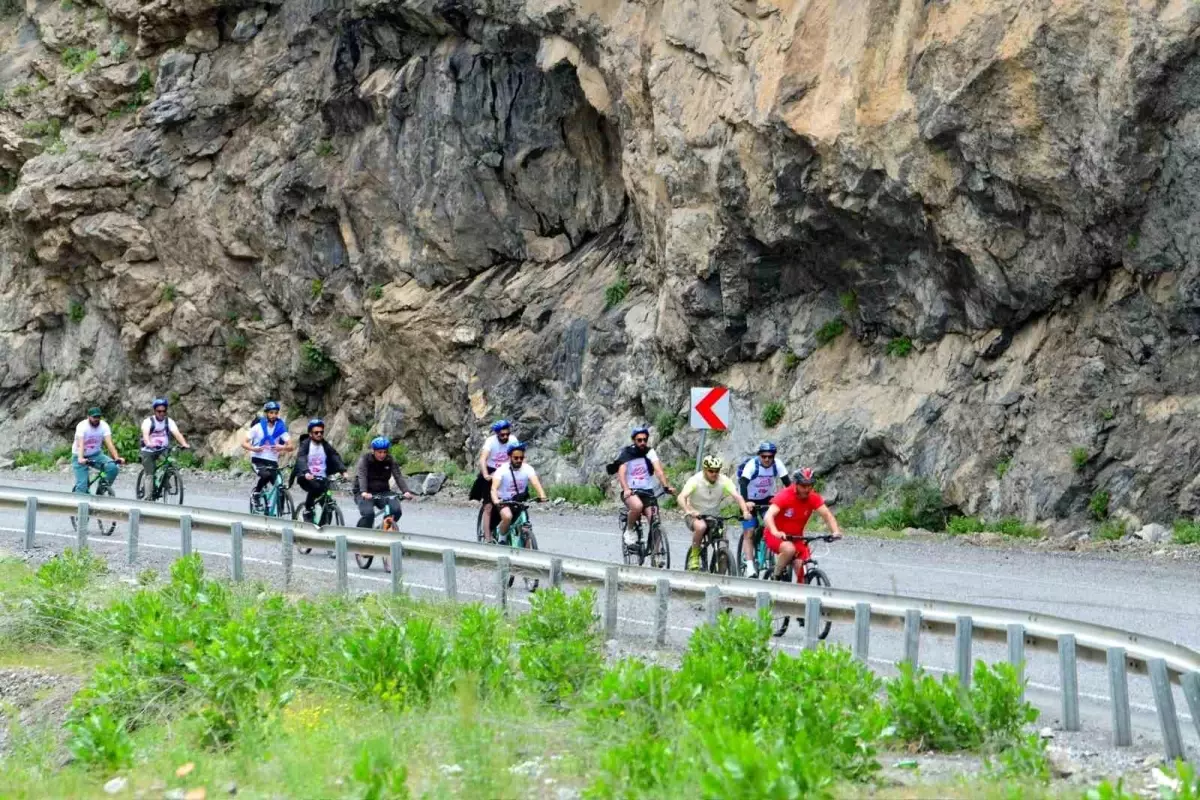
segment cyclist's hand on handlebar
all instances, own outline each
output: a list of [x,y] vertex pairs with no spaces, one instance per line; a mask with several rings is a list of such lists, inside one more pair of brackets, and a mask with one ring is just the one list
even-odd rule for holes
[[409,501],[413,500],[415,496],[410,492],[405,491],[403,494],[404,499]]
[[128,462],[122,457],[118,457],[114,460],[120,465],[124,465]]
[[677,490],[673,487],[666,487],[665,491],[669,494],[673,496],[677,495]]
[[311,473],[307,472],[303,474],[306,480],[312,481],[313,477]]
[[361,495],[362,499],[367,500],[371,500],[373,499],[373,495],[371,493],[367,492],[362,492]]
[[536,502],[540,503],[544,503],[547,502],[547,498],[543,496],[540,496],[536,498]]

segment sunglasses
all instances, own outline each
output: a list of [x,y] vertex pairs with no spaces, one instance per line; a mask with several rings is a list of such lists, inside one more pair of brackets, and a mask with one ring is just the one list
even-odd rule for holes
[[715,475],[719,474],[720,470],[714,469],[703,469],[704,473],[707,475]]
[[310,432],[311,437],[312,436],[323,436],[324,432],[324,431],[319,429],[315,429]]
[[648,438],[642,437],[633,439],[634,443],[639,444],[644,444],[648,442]]

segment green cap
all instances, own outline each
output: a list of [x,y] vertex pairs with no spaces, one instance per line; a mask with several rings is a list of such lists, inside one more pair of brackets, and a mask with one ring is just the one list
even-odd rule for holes
[[97,406],[92,406],[94,407],[89,408],[87,413],[89,417],[98,417],[102,416],[102,412],[101,408]]

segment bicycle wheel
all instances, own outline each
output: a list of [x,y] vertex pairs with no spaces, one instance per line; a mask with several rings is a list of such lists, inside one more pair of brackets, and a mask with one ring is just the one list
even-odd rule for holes
[[484,504],[481,502],[477,517],[476,531],[477,535],[477,542],[484,542],[486,533],[484,515]]
[[628,517],[626,509],[622,509],[618,517],[618,527],[620,535],[619,542],[621,548],[623,561],[626,565],[639,566],[644,562],[645,555],[641,539],[641,528],[638,529],[638,540],[634,545],[625,544],[625,536],[628,526]]
[[[112,520],[105,520],[98,517],[95,520],[97,529],[102,536],[111,536],[114,532],[117,526],[117,522]],[[96,496],[104,496],[115,497],[115,493],[110,485],[100,483],[97,487]]]
[[651,566],[658,569],[670,569],[670,559],[669,544],[656,515],[650,526],[649,557]]
[[710,573],[720,575],[733,575],[731,560],[725,543],[722,539],[716,547],[708,567]]
[[368,570],[373,562],[374,555],[355,553],[354,556],[356,563],[359,569],[364,570]]
[[280,486],[278,490],[277,509],[276,513],[279,518],[291,518],[295,513],[296,509],[290,494],[285,487]]
[[[773,635],[777,637],[783,636],[788,629],[790,621],[790,616],[780,613],[772,610],[772,621]],[[789,565],[782,576],[776,580],[783,582],[793,582],[793,568]],[[765,573],[764,580],[774,580],[772,573],[769,568]],[[772,608],[777,608],[773,603]]]
[[[828,588],[831,584],[828,578],[823,571],[816,567],[806,568],[805,579],[805,585],[814,585]],[[825,640],[831,630],[832,620],[823,614],[821,621],[821,629],[818,635],[818,639]],[[803,619],[798,620],[802,627],[804,623]]]
[[[535,551],[539,549],[535,535],[533,532],[531,524],[527,524],[522,527],[521,534],[522,548]],[[538,588],[540,583],[538,578],[532,578],[522,575],[526,590],[530,592],[535,592]],[[514,577],[510,574],[509,585],[512,586]]]
[[[381,526],[381,530],[391,532],[397,531],[398,529],[393,518],[386,515]],[[381,556],[381,564],[385,572],[390,574],[391,570],[390,557],[386,556]]]
[[168,467],[163,476],[159,499],[166,504],[177,504],[182,505],[184,501],[184,489],[182,475],[173,467]]
[[[312,548],[299,545],[296,545],[296,548],[299,553],[307,555],[312,552]],[[299,521],[301,513],[300,508],[293,508],[291,519],[294,521]],[[326,513],[324,510],[323,506],[319,506],[319,513],[322,514]]]
[[136,499],[143,500],[146,498],[146,486],[147,482],[144,470],[140,470],[136,479],[135,494]]

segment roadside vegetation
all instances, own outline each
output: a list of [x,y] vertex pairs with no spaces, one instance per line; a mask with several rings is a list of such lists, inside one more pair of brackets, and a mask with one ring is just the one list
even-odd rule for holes
[[291,600],[261,587],[232,587],[206,577],[198,555],[179,560],[162,584],[146,573],[135,588],[106,578],[99,558],[67,551],[33,573],[0,561],[0,651],[69,653],[94,667],[67,710],[65,724],[13,725],[10,754],[0,762],[0,795],[7,797],[104,797],[104,784],[119,777],[130,794],[147,790],[244,794],[350,798],[554,796],[558,786],[589,798],[664,797],[823,797],[868,791],[880,771],[880,752],[965,751],[983,754],[989,781],[1021,796],[1021,787],[1044,785],[1049,776],[1042,740],[1026,732],[1038,713],[1021,699],[1019,678],[1011,666],[977,664],[971,689],[907,669],[883,682],[840,646],[792,655],[771,648],[768,620],[728,616],[695,632],[676,671],[632,657],[607,663],[589,590],[570,597],[554,590],[531,595],[531,612],[512,618],[483,605],[456,606],[383,596]]

